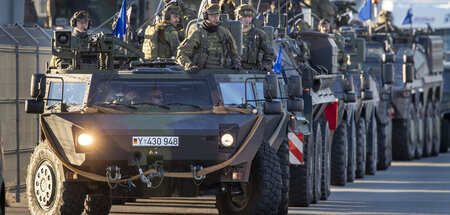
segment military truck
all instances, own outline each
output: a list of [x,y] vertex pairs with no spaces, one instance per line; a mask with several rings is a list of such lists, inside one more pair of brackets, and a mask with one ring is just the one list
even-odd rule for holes
[[[27,197],[30,214],[46,213],[77,214],[84,212],[88,214],[107,213],[111,206],[111,199],[146,198],[157,196],[183,196],[216,195],[216,206],[221,214],[287,214],[289,174],[288,128],[295,125],[289,113],[302,111],[303,101],[300,96],[303,91],[300,76],[285,77],[275,74],[263,74],[259,72],[242,73],[224,69],[201,71],[197,74],[190,74],[166,58],[151,62],[133,61],[124,68],[118,68],[124,55],[114,55],[116,45],[128,48],[110,34],[98,34],[87,52],[80,51],[78,38],[70,36],[70,32],[56,31],[52,45],[54,56],[69,56],[64,67],[48,68],[47,74],[34,74],[31,83],[31,99],[27,100],[25,107],[27,113],[40,114],[41,138],[31,158],[27,175]],[[87,55],[91,61],[84,60]]]

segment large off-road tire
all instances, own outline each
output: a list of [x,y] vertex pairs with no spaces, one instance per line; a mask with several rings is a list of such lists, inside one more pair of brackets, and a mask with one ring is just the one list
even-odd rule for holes
[[416,113],[413,105],[409,105],[408,115],[407,119],[393,119],[392,152],[394,160],[410,160],[414,159],[416,148],[417,137],[416,132],[417,127],[416,122]]
[[278,158],[274,149],[264,140],[259,149],[252,162],[250,177],[249,182],[241,184],[244,190],[240,195],[233,195],[230,193],[222,193],[216,195],[216,206],[220,214],[228,215],[233,214],[253,215],[254,214],[277,214],[281,198],[281,190],[282,182],[280,164]]
[[348,144],[347,131],[347,123],[344,119],[337,128],[335,132],[333,137],[333,141],[331,147],[331,185],[345,186],[347,181],[347,173],[348,149],[347,142]]
[[89,215],[108,215],[110,211],[112,204],[111,198],[107,194],[103,195],[93,195],[89,194],[86,196],[85,205],[84,204],[85,208],[84,214]]
[[5,185],[4,182],[1,186],[1,190],[0,203],[0,215],[5,215],[6,198],[6,192]]
[[392,120],[387,123],[383,123],[378,120],[377,121],[377,134],[378,138],[377,142],[378,146],[378,157],[377,170],[387,170],[389,167],[391,163],[392,159]]
[[321,190],[321,200],[327,200],[331,192],[330,188],[331,168],[331,142],[330,131],[328,121],[324,120],[321,120],[320,124],[322,133],[322,169]]
[[315,121],[313,125],[314,131],[315,131],[314,136],[314,176],[313,195],[313,199],[312,203],[317,204],[322,196],[321,192],[322,168],[322,134],[321,127],[319,123],[319,121]]
[[433,109],[433,105],[429,100],[426,105],[425,112],[425,119],[424,124],[425,122],[424,133],[424,139],[425,139],[423,152],[422,157],[426,157],[430,156],[432,151],[433,145],[433,130],[435,129],[433,123],[434,116]]
[[80,215],[83,211],[83,205],[86,195],[86,187],[84,184],[65,181],[63,166],[51,149],[47,142],[42,142],[34,148],[36,149],[31,156],[27,171],[27,176],[26,181],[27,185],[26,190],[26,194],[28,202],[28,209],[32,215],[39,214],[66,215]]
[[284,215],[288,213],[289,193],[289,182],[290,178],[289,167],[289,143],[287,137],[286,137],[281,144],[277,152],[277,155],[280,163],[281,173],[282,186],[281,189],[281,198],[280,203],[278,209],[278,214],[280,215]]
[[366,167],[366,174],[369,175],[374,175],[376,171],[377,166],[378,152],[378,148],[377,139],[378,141],[377,134],[377,125],[376,120],[375,113],[373,113],[370,118],[367,129],[367,142]]
[[441,130],[441,137],[440,152],[444,153],[448,152],[448,150],[450,142],[450,123],[449,119],[445,118],[442,119]]
[[356,151],[356,164],[357,162],[356,169],[356,178],[364,178],[364,177],[366,173],[366,154],[367,146],[366,139],[367,141],[366,133],[367,133],[366,129],[366,125],[365,118],[361,116],[356,125],[356,143],[357,146]]
[[439,101],[436,101],[434,104],[433,115],[433,146],[431,154],[432,156],[436,156],[438,155],[440,151],[441,137],[441,126],[440,109],[440,105]]
[[347,182],[353,182],[355,178],[356,166],[356,121],[355,123],[356,117],[354,112],[352,118],[351,116],[351,121],[349,125],[347,134],[348,140],[348,159],[347,178]]
[[290,183],[289,202],[289,206],[300,207],[307,207],[312,203],[313,195],[314,171],[313,173],[314,165],[313,155],[314,151],[313,138],[313,131],[310,135],[304,136],[303,143],[303,165],[290,165]]
[[416,133],[417,131],[416,145],[415,158],[418,159],[422,158],[425,141],[425,116],[423,108],[420,102],[416,109]]

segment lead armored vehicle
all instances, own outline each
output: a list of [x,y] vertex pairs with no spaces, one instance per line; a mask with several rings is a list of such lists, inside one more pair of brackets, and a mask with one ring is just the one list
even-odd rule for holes
[[[200,71],[196,74],[189,74],[167,58],[151,62],[133,61],[128,65],[126,55],[119,55],[114,47],[122,44],[110,35],[99,34],[86,51],[77,45],[77,38],[70,36],[70,32],[55,32],[52,46],[54,55],[64,58],[65,66],[50,67],[45,74],[33,74],[31,86],[31,98],[26,103],[26,112],[40,114],[41,138],[31,158],[27,175],[27,190],[28,206],[31,214],[79,214],[83,211],[88,214],[109,213],[112,199],[118,200],[155,197],[216,195],[216,206],[221,214],[268,214],[287,213],[289,155],[287,137],[288,128],[292,123],[288,111],[297,112],[303,109],[301,79],[297,76],[284,78],[279,75],[256,72],[240,72],[224,69]],[[128,55],[137,55],[131,50]]]

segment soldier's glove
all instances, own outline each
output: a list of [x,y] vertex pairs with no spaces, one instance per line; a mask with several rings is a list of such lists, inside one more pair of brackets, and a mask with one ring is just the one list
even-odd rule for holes
[[234,70],[241,71],[243,70],[241,66],[239,65],[235,65],[231,68]]
[[198,73],[200,70],[198,66],[192,66],[189,68],[189,72],[192,73]]

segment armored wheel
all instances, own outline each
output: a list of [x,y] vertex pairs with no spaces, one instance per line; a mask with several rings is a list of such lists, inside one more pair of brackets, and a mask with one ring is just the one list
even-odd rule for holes
[[315,131],[314,138],[314,176],[313,195],[313,199],[312,203],[317,204],[322,196],[321,192],[322,190],[321,186],[322,174],[322,134],[321,127],[319,123],[319,121],[315,121],[313,126]]
[[433,147],[433,137],[434,131],[435,129],[433,124],[434,118],[433,104],[429,101],[428,101],[426,105],[425,111],[424,126],[424,140],[423,157],[427,157],[431,155]]
[[449,119],[444,118],[443,120],[442,118],[441,131],[441,139],[440,152],[444,153],[448,152],[448,150],[450,142],[450,123]]
[[340,124],[334,134],[333,138],[333,142],[331,146],[331,185],[345,186],[347,179],[347,164],[348,158],[347,154],[348,152],[347,145],[348,141],[347,134],[347,124],[345,120],[340,123]]
[[423,155],[424,146],[425,140],[425,117],[423,108],[420,102],[416,109],[416,130],[417,134],[416,145],[415,158],[420,159]]
[[330,131],[328,121],[324,120],[320,122],[322,134],[322,169],[321,190],[321,200],[327,200],[331,192],[330,188],[331,166],[331,146]]
[[258,214],[277,214],[278,208],[280,204],[282,180],[280,166],[278,158],[273,148],[271,148],[267,142],[263,142],[260,147],[252,162],[252,164],[249,182],[241,183],[242,190],[243,191],[237,194],[233,193],[222,193],[216,195],[216,206],[220,214],[243,214],[247,215]]
[[389,167],[391,163],[392,157],[392,120],[387,123],[383,123],[378,120],[377,121],[377,133],[378,141],[377,139],[378,149],[378,155],[377,170],[387,170]]
[[277,152],[277,156],[278,156],[280,162],[281,174],[282,181],[281,196],[280,204],[278,208],[278,213],[279,215],[286,214],[288,213],[289,191],[289,182],[290,178],[289,167],[289,144],[287,138],[285,138],[281,144]]
[[393,159],[398,160],[410,160],[414,159],[415,154],[416,150],[416,137],[417,139],[416,131],[417,127],[416,122],[416,113],[413,105],[410,105],[407,119],[394,119],[393,124],[392,147]]
[[376,120],[375,113],[373,113],[370,118],[367,128],[367,142],[366,169],[366,174],[370,175],[374,175],[376,171],[377,165],[378,152],[377,135],[377,125]]
[[347,136],[348,138],[348,157],[347,178],[347,182],[353,182],[355,178],[356,166],[356,134],[355,113],[353,113],[349,124]]
[[83,212],[83,205],[86,195],[86,189],[84,185],[66,181],[64,175],[63,166],[51,149],[47,142],[41,142],[35,149],[35,150],[31,156],[27,171],[27,176],[26,180],[27,184],[26,193],[28,201],[28,208],[31,214],[69,214],[78,215]]
[[356,141],[357,139],[356,148],[356,178],[363,178],[366,173],[366,151],[367,147],[366,138],[367,140],[366,133],[366,123],[365,118],[362,117],[361,116],[356,125]]
[[433,140],[433,146],[432,148],[431,155],[436,156],[437,156],[440,151],[441,137],[441,126],[440,109],[440,105],[438,101],[436,101],[433,106],[434,106],[433,113],[433,136],[432,134]]
[[303,160],[304,164],[302,166],[296,165],[290,165],[290,183],[289,202],[289,206],[299,207],[297,206],[308,207],[311,203],[313,198],[314,168],[313,155],[314,151],[313,140],[313,134],[307,135],[309,136],[304,136],[303,153]]

